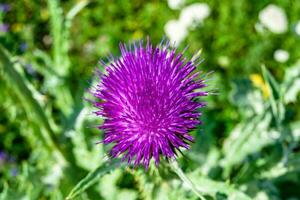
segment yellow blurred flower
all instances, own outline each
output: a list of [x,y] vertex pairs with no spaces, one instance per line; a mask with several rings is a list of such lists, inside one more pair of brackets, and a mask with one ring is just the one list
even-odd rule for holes
[[49,13],[48,9],[43,9],[40,11],[40,15],[43,20],[47,20],[49,17]]
[[143,36],[143,32],[140,30],[136,30],[133,34],[133,39],[137,40],[142,38]]
[[252,80],[253,85],[260,89],[262,92],[264,97],[266,98],[270,96],[270,91],[268,87],[265,83],[261,75],[259,74],[251,74],[250,77],[251,82]]
[[22,31],[23,27],[23,24],[19,23],[14,23],[12,26],[12,31],[14,32],[18,32]]

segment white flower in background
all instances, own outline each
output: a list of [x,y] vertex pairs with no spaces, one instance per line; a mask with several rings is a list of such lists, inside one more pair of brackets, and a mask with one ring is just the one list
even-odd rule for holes
[[259,19],[262,24],[272,32],[275,33],[283,33],[287,31],[288,25],[287,18],[285,13],[283,9],[275,5],[271,4],[270,4],[261,11],[260,11],[259,15]]
[[175,46],[178,46],[186,37],[188,33],[188,29],[191,28],[195,27],[199,24],[203,22],[204,19],[208,17],[210,13],[210,9],[208,5],[205,3],[196,3],[182,9],[179,20],[171,20],[166,23],[164,27],[164,30],[172,45],[175,43]]
[[298,21],[295,27],[295,30],[296,34],[300,36],[300,21]]
[[210,9],[208,5],[205,3],[196,3],[182,9],[180,16],[180,22],[187,27],[194,27],[203,22],[204,19],[208,17],[210,13]]
[[167,22],[164,27],[164,30],[167,36],[170,40],[171,45],[173,45],[175,42],[175,46],[178,46],[186,37],[188,33],[187,29],[188,28],[179,21],[177,20],[171,20]]
[[286,62],[289,58],[289,53],[287,51],[280,49],[279,49],[275,51],[274,54],[274,59],[278,62],[282,63]]
[[182,5],[186,2],[183,0],[168,0],[168,6],[172,9],[178,9],[182,6],[184,6]]

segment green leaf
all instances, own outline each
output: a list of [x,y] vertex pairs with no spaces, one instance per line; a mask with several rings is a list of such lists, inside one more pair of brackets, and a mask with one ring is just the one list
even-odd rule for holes
[[188,185],[188,186],[196,195],[198,197],[202,200],[205,200],[205,197],[201,194],[200,193],[196,186],[193,183],[184,173],[179,166],[177,161],[175,160],[174,160],[170,162],[170,166],[174,172],[178,175],[183,182]]
[[50,19],[51,27],[50,31],[53,39],[53,49],[54,65],[54,69],[60,76],[64,76],[68,74],[68,72],[70,65],[70,59],[68,55],[70,39],[70,31],[73,18],[89,3],[87,0],[81,1],[76,4],[67,14],[65,18],[63,14],[63,10],[60,6],[60,0],[48,0],[48,7],[50,15]]
[[248,200],[252,199],[249,196],[242,192],[238,190],[234,187],[228,183],[227,183],[216,181],[200,176],[198,172],[197,170],[187,175],[190,179],[194,183],[197,190],[205,194],[210,194],[208,195],[214,196],[220,193],[226,194],[228,197],[228,199],[247,200]]
[[286,68],[284,80],[282,85],[284,94],[284,99],[285,103],[296,102],[297,100],[297,95],[299,94],[300,90],[300,59],[297,63],[287,69]]
[[270,91],[270,102],[273,115],[277,123],[277,126],[281,126],[280,125],[284,118],[284,107],[282,101],[282,96],[280,88],[277,82],[270,72],[268,71],[264,65],[262,67],[262,71],[264,79]]
[[221,182],[212,180],[208,178],[203,176],[199,173],[200,169],[198,170],[193,171],[193,172],[186,175],[184,173],[179,167],[176,161],[175,162],[171,162],[171,166],[172,168],[186,185],[201,199],[206,199],[203,197],[203,193],[204,194],[212,196],[216,196],[218,193],[222,193],[227,195],[229,199],[248,200],[252,199],[249,196],[242,192],[237,189],[233,186],[228,183]]
[[[135,170],[129,171],[133,176],[137,186],[137,188],[139,192],[139,196],[144,200],[150,200],[155,199],[154,196],[155,182],[151,177],[159,177],[159,175],[157,174],[153,175],[151,172],[151,165],[149,173],[145,174],[144,172],[146,171],[142,170]],[[153,170],[152,172],[154,172]]]
[[9,84],[7,85],[15,92],[25,109],[28,116],[32,118],[32,120],[40,126],[42,130],[35,132],[37,138],[41,140],[50,153],[55,155],[59,161],[66,164],[66,160],[59,148],[54,141],[55,136],[54,132],[48,122],[48,119],[41,106],[34,98],[32,93],[26,84],[26,80],[16,71],[15,67],[15,63],[13,63],[10,55],[4,48],[0,46],[0,68],[4,70],[4,75]]
[[[86,0],[78,2],[67,14],[65,17],[63,14],[63,10],[60,5],[60,0],[48,0],[48,7],[50,15],[50,21],[51,27],[50,32],[53,39],[53,44],[52,48],[53,54],[53,71],[55,71],[55,74],[58,74],[58,77],[53,76],[50,84],[55,86],[54,90],[56,97],[56,102],[58,106],[65,116],[69,116],[72,112],[71,108],[73,107],[74,103],[71,93],[69,89],[70,85],[66,84],[66,80],[65,78],[69,75],[69,71],[71,64],[69,53],[70,43],[70,31],[73,18],[90,2]],[[68,104],[70,106],[64,106]]]
[[52,51],[53,49],[54,65],[54,70],[61,76],[63,76],[67,74],[67,70],[69,62],[69,59],[67,55],[67,50],[66,52],[65,48],[67,40],[62,36],[64,36],[63,31],[64,31],[63,22],[64,21],[63,12],[62,8],[59,5],[59,0],[48,0],[48,7],[50,15],[50,20],[51,30],[50,28],[51,35],[53,39],[53,46]]
[[118,167],[120,167],[120,161],[116,159],[115,159],[110,162],[107,162],[107,161],[102,165],[98,167],[89,173],[88,173],[86,177],[85,177],[80,181],[78,183],[71,191],[66,198],[68,200],[72,199],[76,197],[82,193],[98,181],[99,181],[99,178],[105,175],[111,171]]
[[263,64],[262,69],[262,71],[264,79],[269,88],[271,93],[271,97],[275,100],[279,100],[280,98],[280,91],[279,86],[277,82],[270,72],[267,69]]
[[230,136],[226,139],[223,147],[224,157],[221,162],[224,168],[225,168],[224,173],[225,176],[228,177],[231,171],[232,166],[239,164],[244,160],[246,156],[250,154],[261,150],[265,146],[273,142],[274,140],[268,136],[268,129],[272,116],[270,112],[267,112],[262,115],[256,115],[242,122],[236,126],[230,134]]
[[287,174],[290,173],[299,173],[300,171],[300,153],[293,153],[289,154],[286,161],[284,162],[279,162],[271,168],[267,170],[260,173],[260,178],[263,178],[274,179]]

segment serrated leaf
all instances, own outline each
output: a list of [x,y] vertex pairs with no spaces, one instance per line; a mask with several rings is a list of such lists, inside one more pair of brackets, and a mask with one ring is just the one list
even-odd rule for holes
[[99,179],[101,177],[118,167],[120,166],[120,161],[116,159],[115,159],[110,162],[106,162],[102,165],[98,167],[89,173],[88,173],[86,177],[85,177],[80,181],[78,183],[71,191],[66,198],[68,200],[74,199],[76,197],[82,193],[87,189],[97,182]]
[[298,93],[299,95],[300,89],[300,62],[299,60],[296,64],[291,67],[288,68],[285,72],[285,77],[282,85],[284,94],[284,99],[285,103],[296,102],[297,98]]
[[201,176],[199,176],[199,172],[197,170],[187,175],[195,185],[196,189],[201,192],[208,195],[215,196],[219,193],[222,193],[227,195],[229,200],[248,200],[252,199],[249,196],[242,192],[237,189],[233,186],[228,183],[221,182],[219,181],[215,181],[205,177]]
[[268,128],[272,117],[271,113],[267,112],[263,115],[259,115],[249,119],[237,125],[225,142],[223,150],[225,156],[221,162],[225,169],[224,172],[227,177],[230,173],[231,167],[236,164],[240,164],[244,160],[246,156],[250,154],[258,151],[265,146],[271,143],[274,140],[268,136]]

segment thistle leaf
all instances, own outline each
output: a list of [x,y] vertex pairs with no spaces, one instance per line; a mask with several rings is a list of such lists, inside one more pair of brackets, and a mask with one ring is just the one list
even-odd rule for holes
[[270,72],[268,71],[264,65],[262,67],[262,73],[265,81],[270,91],[270,102],[273,115],[276,121],[278,126],[280,126],[280,124],[283,120],[284,116],[284,107],[282,101],[282,96],[280,88],[277,82]]
[[174,160],[170,162],[170,166],[172,169],[179,177],[183,182],[189,186],[189,187],[196,195],[198,197],[202,200],[203,200],[207,199],[202,195],[200,193],[196,187],[193,183],[184,173],[179,166],[177,161],[175,160]]
[[97,182],[99,179],[101,177],[105,175],[114,169],[120,166],[120,161],[116,159],[115,159],[110,162],[106,162],[106,161],[101,165],[89,173],[80,181],[79,181],[76,185],[71,191],[66,198],[68,200],[74,199],[76,197],[82,193],[87,189]]

